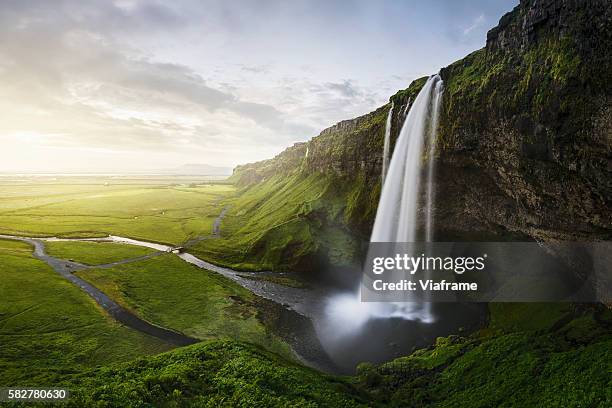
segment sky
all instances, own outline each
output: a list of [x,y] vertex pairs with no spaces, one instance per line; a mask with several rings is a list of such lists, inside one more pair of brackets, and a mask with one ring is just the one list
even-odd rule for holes
[[386,103],[397,90],[406,88],[413,79],[432,73],[486,44],[486,34],[519,0],[311,0],[153,1],[137,0],[0,0],[0,172],[106,171],[122,172],[165,169],[196,163],[230,167],[272,157],[294,143],[307,140],[338,121],[362,115]]

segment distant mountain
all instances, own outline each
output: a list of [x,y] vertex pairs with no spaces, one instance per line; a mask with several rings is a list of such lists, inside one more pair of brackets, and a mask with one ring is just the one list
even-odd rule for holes
[[228,167],[224,167],[214,166],[206,164],[201,164],[193,163],[191,164],[185,164],[181,166],[171,169],[164,170],[162,174],[183,175],[205,175],[224,176],[228,176],[232,174],[232,168]]
[[9,171],[10,170],[0,170],[0,175],[12,175],[16,174],[31,175],[45,175],[50,176],[65,175],[69,176],[88,175],[96,176],[97,175],[159,175],[182,176],[228,176],[232,175],[232,168],[193,163],[194,164],[185,164],[177,167],[162,169],[130,169],[126,170],[118,169],[88,168],[58,168],[46,170],[27,170],[21,169]]

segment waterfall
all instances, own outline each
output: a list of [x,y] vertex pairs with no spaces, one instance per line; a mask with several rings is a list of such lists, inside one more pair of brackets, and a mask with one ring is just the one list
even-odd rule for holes
[[[370,242],[394,242],[401,243],[428,240],[432,238],[433,179],[436,130],[443,86],[440,76],[434,75],[428,79],[412,104],[403,124],[388,167],[383,169],[384,182]],[[357,333],[366,322],[371,319],[399,318],[424,322],[433,322],[434,318],[431,311],[431,303],[424,299],[413,298],[411,293],[407,294],[404,302],[361,302],[360,292],[352,292],[331,297],[326,306],[327,323],[339,337],[348,336],[352,333]],[[417,210],[420,203],[421,191],[421,179],[423,172],[424,147],[427,141],[427,162],[425,198],[426,231],[424,237],[417,237]],[[385,135],[385,146],[389,137],[391,110],[387,119],[387,127]]]
[[404,106],[404,107],[401,114],[402,114],[402,117],[405,118],[407,113],[408,108],[410,107],[411,101],[411,97],[409,97],[408,100]]
[[386,176],[389,163],[390,138],[391,130],[392,116],[394,107],[394,103],[392,100],[391,105],[388,113],[386,121],[385,133],[384,138],[383,158],[382,177],[382,184],[384,184]]
[[[438,74],[429,78],[416,98],[404,122],[397,141],[382,190],[379,204],[371,237],[371,242],[417,242],[417,211],[421,181],[423,150],[425,139],[428,135],[430,150],[429,158],[431,171],[428,171],[428,179],[433,175],[433,165],[432,160],[435,147],[435,129],[442,90],[442,81]],[[428,184],[428,191],[433,189],[429,187],[434,180],[429,179]]]
[[[374,242],[401,243],[423,241],[431,241],[433,234],[433,183],[436,134],[443,84],[439,75],[434,75],[428,79],[416,98],[405,120],[398,137],[382,192],[370,241]],[[434,321],[431,310],[431,302],[426,298],[419,298],[408,292],[403,302],[392,302],[368,304],[371,317],[398,317],[426,322]],[[417,210],[420,203],[425,205],[425,230],[424,237],[417,236]],[[426,141],[428,144],[425,195],[425,203],[421,202],[424,148]],[[391,245],[388,250],[391,256],[403,249],[402,244],[395,248]],[[425,279],[430,278],[426,274]]]

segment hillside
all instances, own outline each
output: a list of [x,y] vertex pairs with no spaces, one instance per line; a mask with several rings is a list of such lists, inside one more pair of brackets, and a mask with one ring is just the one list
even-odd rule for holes
[[288,361],[252,345],[225,341],[198,344],[155,356],[102,368],[65,380],[73,392],[69,406],[195,406],[337,407],[380,406],[407,407],[446,406],[459,407],[523,406],[606,407],[612,403],[611,385],[609,375],[612,339],[610,332],[611,317],[609,311],[584,309],[572,311],[573,319],[555,323],[538,331],[530,330],[507,331],[508,327],[468,337],[452,336],[438,339],[435,345],[377,367],[367,363],[361,364],[355,377],[339,377],[329,376]]
[[[439,129],[436,179],[435,236],[437,240],[472,240],[543,239],[590,240],[609,239],[612,235],[612,182],[609,173],[612,160],[612,113],[611,8],[607,0],[577,1],[523,1],[488,32],[487,46],[440,70],[445,85]],[[358,263],[372,225],[380,192],[383,140],[388,104],[366,115],[334,125],[307,143],[297,143],[272,159],[237,167],[230,178],[241,188],[222,226],[222,239],[198,248],[199,254],[221,264],[246,269],[266,269],[296,271],[321,270],[332,264],[336,271]],[[421,78],[390,98],[394,105],[391,133],[393,146],[404,118],[425,79]]]

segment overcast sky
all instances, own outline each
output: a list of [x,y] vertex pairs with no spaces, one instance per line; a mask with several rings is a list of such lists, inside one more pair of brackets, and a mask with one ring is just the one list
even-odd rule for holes
[[191,162],[227,166],[269,158],[295,142],[307,140],[335,122],[364,114],[385,103],[396,90],[408,87],[411,80],[434,72],[484,45],[487,32],[518,0],[361,1],[343,0],[300,1],[296,0],[203,1],[73,0],[0,0],[0,171],[133,170],[170,168]]

